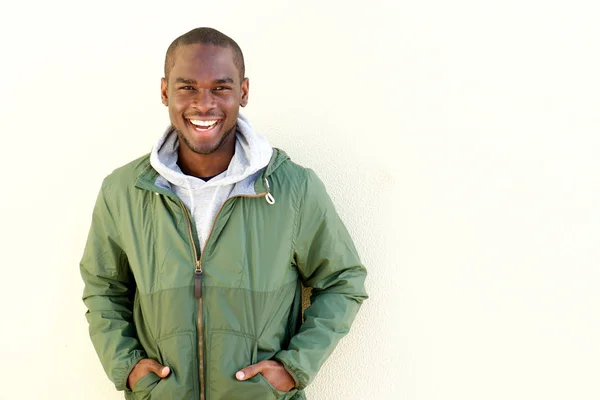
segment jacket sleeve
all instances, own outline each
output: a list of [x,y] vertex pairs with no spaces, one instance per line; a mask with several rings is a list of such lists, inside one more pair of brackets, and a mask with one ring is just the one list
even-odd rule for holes
[[282,363],[286,369],[294,378],[298,389],[303,389],[309,384],[342,337],[347,334],[363,300],[367,299],[364,283],[366,271],[359,259],[357,252],[348,232],[339,217],[322,183],[313,171],[308,170],[306,188],[297,219],[297,234],[295,242],[295,259],[301,278],[305,285],[312,288],[311,304],[304,312],[305,319],[298,332],[291,340],[287,349],[277,353],[274,358]]
[[129,269],[126,255],[122,247],[117,221],[116,208],[108,203],[111,197],[106,194],[106,184],[103,184],[95,205],[92,217],[92,222],[83,256],[80,265],[80,270],[84,283],[83,300],[87,308],[86,317],[89,324],[90,337],[106,373],[118,390],[125,390],[129,373],[140,359],[145,358],[146,354],[138,341],[133,320],[133,301],[135,290],[135,284]]

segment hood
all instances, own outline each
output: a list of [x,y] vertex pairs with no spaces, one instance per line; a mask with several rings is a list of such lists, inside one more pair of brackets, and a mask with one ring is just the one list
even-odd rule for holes
[[207,188],[213,186],[231,185],[240,182],[266,167],[272,156],[273,150],[266,137],[256,132],[250,123],[243,115],[239,114],[237,122],[236,142],[234,155],[227,170],[206,182],[198,178],[183,173],[177,164],[178,158],[179,140],[174,127],[170,125],[165,132],[159,139],[153,148],[150,157],[150,162],[153,168],[167,181],[172,185],[183,187],[193,190],[197,188]]

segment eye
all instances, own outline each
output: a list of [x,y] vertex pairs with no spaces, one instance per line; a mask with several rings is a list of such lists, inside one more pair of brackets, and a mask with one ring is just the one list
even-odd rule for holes
[[218,91],[230,90],[230,88],[225,86],[218,86],[213,90]]
[[192,86],[184,86],[179,88],[182,90],[194,90],[196,89]]

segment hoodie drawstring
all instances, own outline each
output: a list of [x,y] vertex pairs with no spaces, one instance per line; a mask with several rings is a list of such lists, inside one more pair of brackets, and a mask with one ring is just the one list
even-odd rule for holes
[[267,178],[265,176],[265,181],[267,189],[267,193],[265,197],[267,203],[271,205],[275,204],[275,199],[270,192],[270,186]]

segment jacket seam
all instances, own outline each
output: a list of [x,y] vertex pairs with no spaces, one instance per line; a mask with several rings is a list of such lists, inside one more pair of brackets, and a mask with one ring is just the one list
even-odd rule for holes
[[295,206],[295,210],[296,214],[294,220],[294,232],[292,240],[292,244],[293,254],[296,250],[296,245],[299,232],[299,223],[301,211],[307,191],[308,183],[308,178],[305,174],[304,187],[304,194],[297,196],[297,200]]
[[147,297],[152,296],[159,293],[181,289],[191,288],[193,287],[193,283],[189,284],[188,284],[180,286],[171,287],[154,291],[152,291],[148,293],[141,293],[140,292],[141,296]]
[[155,343],[158,344],[164,341],[173,337],[182,336],[189,336],[195,333],[193,330],[182,330],[184,331],[180,331],[168,334],[155,339]]
[[[282,283],[277,289],[273,290],[259,290],[234,286],[224,286],[204,284],[203,285],[204,288],[212,288],[227,289],[231,289],[245,291],[255,293],[275,293],[281,291],[284,287],[294,285],[296,284],[296,278],[295,280],[291,280],[287,282]],[[168,290],[170,289],[165,289]]]
[[[115,217],[113,218],[116,229],[118,235],[119,251],[120,252],[119,257],[120,265],[117,266],[116,272],[117,276],[123,276],[122,268],[126,268],[129,270],[125,273],[133,273],[129,267],[127,254],[123,248],[123,238],[124,236],[121,229],[120,223],[121,219],[119,207],[115,204],[116,205],[109,205],[108,203],[109,195],[112,193],[108,193],[106,183],[101,188],[104,199],[107,209],[115,211]],[[135,285],[135,289],[137,292],[137,285]],[[134,312],[133,308],[131,312]]]
[[210,330],[210,335],[217,334],[221,333],[224,334],[230,334],[234,335],[239,336],[257,341],[259,340],[259,336],[258,336],[237,330],[233,329],[226,329],[220,328],[218,329],[214,329]]
[[134,181],[135,182],[137,182],[141,177],[143,175],[148,171],[153,168],[150,162],[150,157],[147,158],[147,159],[142,162],[147,163],[136,177]]
[[[121,220],[119,207],[115,205],[114,210],[116,215],[115,216],[115,224],[119,238],[119,247],[122,252],[123,252],[122,246],[123,236],[120,225],[120,220]],[[109,210],[113,208],[114,207],[109,207],[108,200],[109,196],[107,196],[107,189],[106,185],[102,185],[102,188],[101,188],[104,199],[106,203],[106,205]]]

